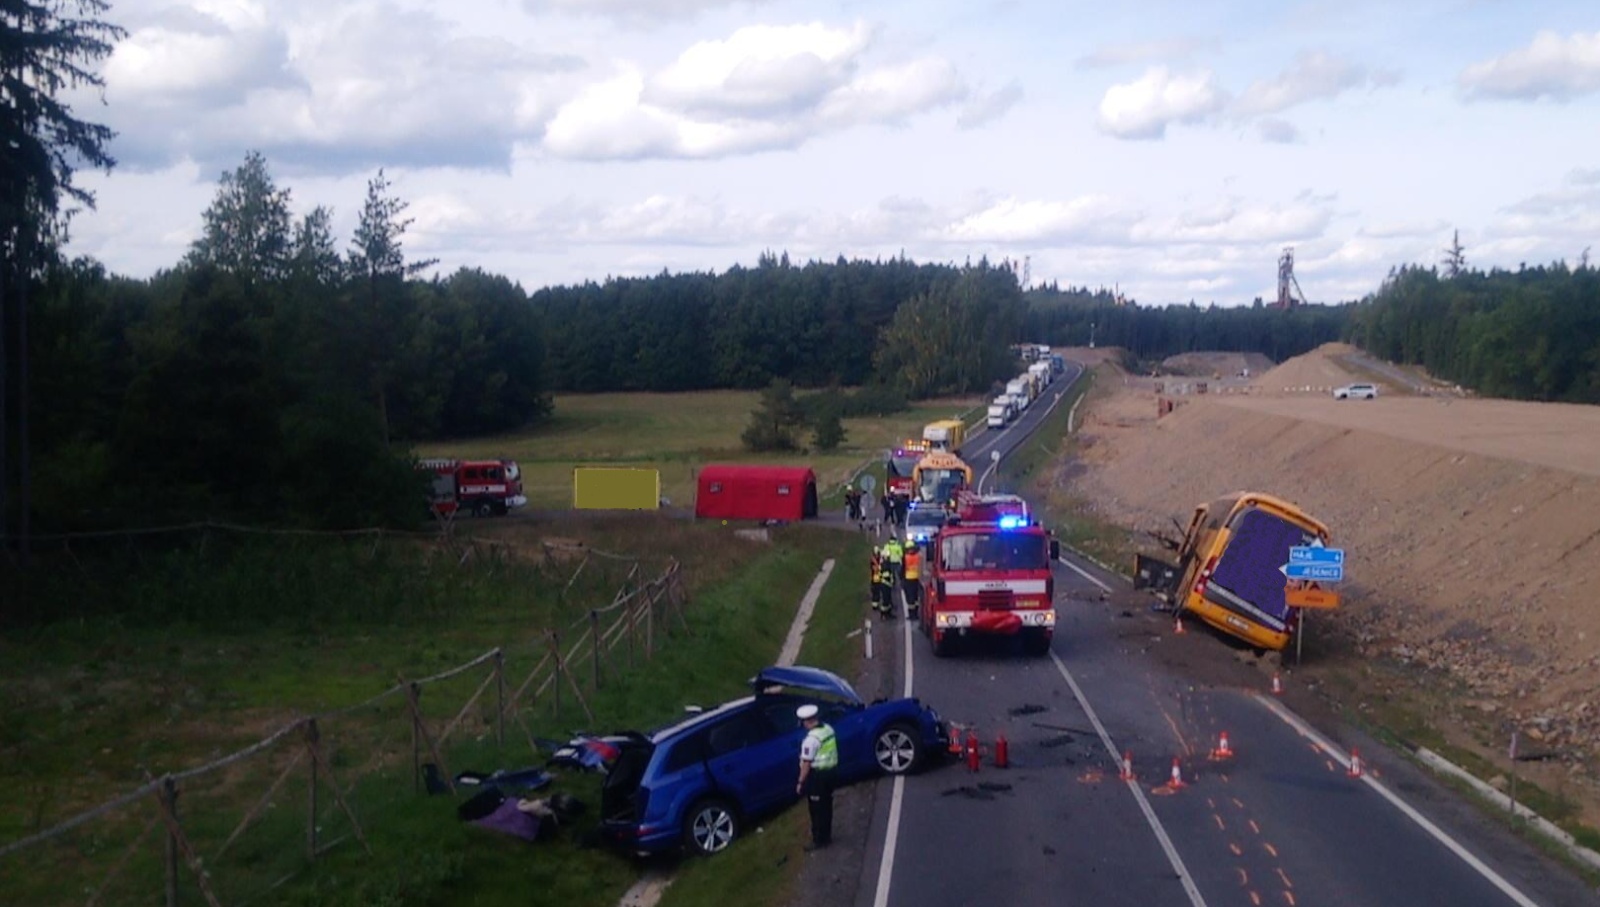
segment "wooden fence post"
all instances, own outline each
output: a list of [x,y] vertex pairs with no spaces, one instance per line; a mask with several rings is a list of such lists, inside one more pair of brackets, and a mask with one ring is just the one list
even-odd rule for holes
[[179,850],[178,840],[173,826],[176,821],[178,792],[175,784],[169,777],[162,780],[162,787],[159,795],[160,805],[166,825],[164,870],[165,878],[165,895],[167,907],[178,907],[178,872]]
[[494,659],[496,682],[496,699],[497,703],[496,718],[496,734],[497,748],[504,749],[504,724],[506,705],[505,701],[506,687],[504,669],[504,652],[497,649]]
[[412,705],[408,710],[411,726],[410,731],[413,768],[413,777],[414,793],[421,792],[422,786],[420,751],[420,729],[418,725],[418,710],[416,706],[416,698],[420,695],[420,691],[412,684],[401,678],[400,683],[406,688],[408,701]]
[[593,649],[592,664],[593,688],[597,693],[601,686],[601,658],[603,647],[599,625],[599,612],[592,608],[589,612],[589,618]]
[[548,641],[554,661],[554,680],[552,684],[553,700],[553,716],[559,720],[561,709],[561,684],[563,668],[563,663],[560,651],[560,640],[558,631],[549,631]]
[[310,756],[308,795],[308,815],[306,835],[307,851],[308,862],[314,862],[317,856],[318,773],[320,758],[318,753],[319,743],[319,730],[315,718],[307,720],[305,743]]

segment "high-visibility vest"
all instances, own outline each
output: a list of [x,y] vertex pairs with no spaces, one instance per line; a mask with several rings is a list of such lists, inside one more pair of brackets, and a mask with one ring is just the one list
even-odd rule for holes
[[821,724],[809,730],[807,736],[816,739],[818,743],[818,749],[811,763],[813,770],[830,770],[836,768],[838,764],[838,751],[836,738],[834,730],[828,724]]
[[920,551],[906,551],[904,559],[904,575],[906,580],[916,580],[920,578],[920,565],[922,557]]
[[885,559],[891,564],[897,565],[901,563],[904,554],[904,550],[900,543],[896,540],[892,539],[883,546],[883,554]]

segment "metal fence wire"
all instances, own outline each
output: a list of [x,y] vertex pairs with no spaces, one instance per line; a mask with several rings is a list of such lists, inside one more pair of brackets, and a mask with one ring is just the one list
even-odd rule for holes
[[197,767],[171,772],[98,804],[82,805],[69,819],[0,845],[0,889],[7,904],[149,905],[207,904],[216,907],[272,902],[272,893],[335,848],[369,849],[369,819],[399,799],[455,787],[459,760],[484,751],[539,753],[533,728],[537,722],[582,713],[592,723],[589,700],[599,689],[653,658],[666,642],[689,631],[681,565],[671,560],[661,575],[644,580],[637,559],[607,604],[589,609],[566,627],[539,632],[510,647],[492,649],[467,662],[423,677],[397,676],[394,685],[364,702],[316,715],[297,717],[247,747]]

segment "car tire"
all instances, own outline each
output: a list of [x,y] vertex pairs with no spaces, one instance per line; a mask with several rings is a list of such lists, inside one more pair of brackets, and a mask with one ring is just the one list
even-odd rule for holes
[[494,511],[493,505],[490,501],[484,500],[480,500],[475,505],[473,511],[476,517],[485,518],[492,516]]
[[878,732],[873,741],[875,761],[881,772],[890,776],[908,774],[923,760],[924,748],[916,729],[909,724],[897,722],[889,725]]
[[738,836],[740,829],[740,822],[737,814],[727,802],[716,799],[707,799],[696,802],[687,813],[684,822],[683,838],[685,847],[694,856],[709,856],[726,850]]

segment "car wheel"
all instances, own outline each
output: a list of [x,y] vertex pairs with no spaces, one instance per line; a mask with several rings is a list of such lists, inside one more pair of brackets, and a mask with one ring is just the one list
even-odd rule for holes
[[739,819],[728,804],[719,800],[706,800],[693,805],[685,820],[684,838],[686,845],[693,854],[707,856],[723,851],[735,840],[739,831]]
[[910,772],[920,760],[922,755],[922,745],[914,728],[908,725],[896,723],[881,730],[874,740],[874,757],[881,771],[890,775],[901,775]]

